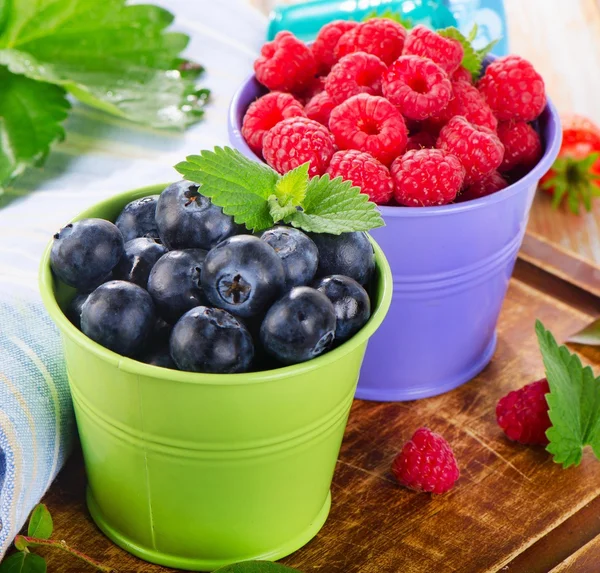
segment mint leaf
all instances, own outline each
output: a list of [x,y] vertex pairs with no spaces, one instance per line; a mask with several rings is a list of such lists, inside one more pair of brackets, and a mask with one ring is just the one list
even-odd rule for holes
[[413,28],[414,26],[411,20],[407,18],[405,18],[399,13],[395,11],[390,8],[388,8],[379,13],[377,9],[366,14],[362,21],[366,21],[375,18],[384,18],[389,19],[403,26],[406,30]]
[[71,0],[67,2],[52,0],[20,0],[13,3],[0,37],[0,63],[6,65],[13,73],[22,74],[34,79],[60,85],[81,101],[112,114],[157,127],[183,128],[201,117],[206,94],[197,89],[195,83],[198,73],[181,73],[177,68],[181,63],[179,55],[189,40],[184,34],[165,32],[174,18],[169,12],[156,6],[144,5],[125,6],[125,0]]
[[275,184],[275,193],[269,197],[268,201],[270,213],[274,222],[278,222],[283,220],[288,216],[295,213],[304,200],[309,181],[308,170],[311,164],[307,162],[283,175]]
[[567,342],[577,343],[579,344],[596,346],[600,345],[600,319],[596,320],[586,327],[568,338]]
[[[472,75],[474,80],[478,79],[481,72],[482,58],[472,46],[470,41],[455,27],[449,27],[438,31],[441,36],[459,41],[463,47],[464,53],[461,65],[469,71]],[[470,38],[474,33],[476,34],[476,29],[471,31]]]
[[298,570],[276,563],[265,561],[249,561],[230,565],[218,569],[213,573],[276,573],[297,572]]
[[31,515],[28,526],[28,536],[40,539],[49,539],[53,530],[53,522],[50,513],[44,504],[38,504],[34,509]]
[[331,181],[328,174],[318,177],[313,177],[310,181],[307,189],[302,211],[297,211],[286,218],[285,222],[309,232],[334,234],[338,235],[344,232],[367,231],[373,228],[384,226],[384,222],[374,203],[370,202],[368,195],[360,193],[360,188],[352,186],[351,181],[345,181],[339,176]]
[[559,347],[551,333],[545,329],[541,322],[536,321],[536,330],[551,392],[546,397],[549,407],[549,416],[553,426],[546,433],[550,442],[547,448],[556,463],[561,463],[565,469],[572,465],[577,465],[581,462],[583,448],[587,445],[591,446],[596,457],[600,459],[600,378],[596,379],[590,367],[583,367],[578,357],[570,352],[564,345]]
[[18,552],[4,559],[0,565],[0,573],[46,573],[47,568],[45,560],[41,557],[32,553]]
[[46,83],[39,82],[11,73],[6,67],[0,66],[0,192],[2,192],[4,185],[23,172],[28,166],[40,164],[45,158],[53,141],[64,139],[64,131],[61,124],[66,117],[70,106],[62,88]]
[[233,216],[236,223],[243,224],[250,230],[257,231],[267,229],[273,225],[273,219],[270,213],[268,199],[274,194],[275,186],[279,179],[279,175],[267,166],[250,160],[237,151],[227,147],[223,148],[217,147],[213,151],[203,150],[200,155],[187,156],[186,161],[177,164],[174,168],[188,180],[202,185],[201,193],[207,196],[227,214]]

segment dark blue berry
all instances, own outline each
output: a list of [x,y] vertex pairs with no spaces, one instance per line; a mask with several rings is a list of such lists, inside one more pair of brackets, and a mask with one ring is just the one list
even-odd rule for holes
[[242,227],[236,225],[232,217],[225,215],[220,207],[213,205],[209,198],[198,193],[198,185],[184,180],[173,184],[164,190],[159,197],[156,213],[156,220],[162,242],[171,250],[176,249],[199,248],[208,250],[226,238],[242,231]]
[[124,244],[122,235],[114,224],[103,219],[89,218],[68,225],[55,234],[50,256],[50,261],[52,269],[59,279],[68,285],[82,291],[90,291],[105,281],[112,270],[119,261],[124,251]]
[[239,235],[227,239],[209,251],[203,266],[201,278],[203,291],[212,305],[226,310],[237,316],[248,318],[261,315],[284,290],[285,276],[283,265],[273,248],[255,236],[247,235]]
[[81,329],[81,313],[83,305],[86,301],[89,296],[89,293],[78,293],[69,303],[66,309],[65,313],[67,317],[77,328]]
[[317,277],[339,274],[352,278],[362,285],[366,285],[372,277],[375,267],[375,260],[373,248],[365,232],[353,232],[334,235],[321,233],[317,234],[310,234],[311,239],[315,242],[319,252],[319,264],[317,272]]
[[302,232],[294,228],[282,226],[277,226],[262,233],[260,238],[273,248],[282,261],[285,274],[286,290],[296,286],[307,285],[312,281],[316,273],[318,265],[318,250],[314,242]]
[[172,369],[178,369],[170,354],[170,350],[168,342],[161,345],[152,347],[144,352],[136,359],[147,364]]
[[251,365],[254,353],[253,343],[251,336],[243,324],[230,314],[224,310],[200,306],[189,311],[176,323],[171,336],[170,344],[171,356],[179,368],[186,371],[212,373],[237,373],[247,371]]
[[117,265],[113,270],[113,278],[117,280],[124,280],[135,283],[144,288],[146,288],[151,270],[155,264],[168,250],[157,239],[141,238],[134,239],[125,243],[123,256]]
[[152,238],[159,238],[158,229],[155,217],[158,198],[158,195],[151,195],[133,201],[126,205],[117,219],[115,224],[122,234],[125,242],[141,237]]
[[187,311],[197,306],[205,303],[205,299],[200,282],[203,265],[206,255],[206,251],[202,249],[187,249],[178,251],[171,251],[162,256],[153,267],[148,280],[147,288],[155,303],[159,313],[167,322],[174,323]]
[[170,335],[172,331],[173,325],[167,322],[162,318],[162,317],[158,316],[153,330],[152,339],[155,343],[161,343],[168,342]]
[[355,280],[342,275],[333,275],[319,280],[313,287],[326,295],[333,304],[336,316],[336,329],[335,334],[336,340],[341,341],[348,339],[361,329],[370,317],[370,299],[365,289]]
[[320,355],[330,347],[335,337],[336,319],[334,307],[328,298],[322,293],[310,287],[301,286],[293,288],[280,299],[269,309],[261,326],[260,338],[265,351],[284,364],[292,364],[307,361]]
[[132,283],[124,281],[110,281],[97,288],[89,297],[83,306],[81,316],[81,330],[90,338],[105,347],[124,356],[133,356],[142,350],[151,333],[156,320],[154,306],[150,295],[142,288]]

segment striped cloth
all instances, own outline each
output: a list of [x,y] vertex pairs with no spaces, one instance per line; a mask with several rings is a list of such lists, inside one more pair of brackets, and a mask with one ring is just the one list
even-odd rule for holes
[[0,198],[0,289],[0,559],[25,521],[60,469],[71,448],[74,438],[74,423],[59,335],[43,309],[37,289],[37,269],[44,249],[53,233],[78,212],[113,194],[146,185],[179,178],[172,166],[188,154],[197,153],[200,149],[227,144],[227,107],[232,94],[247,74],[265,36],[266,19],[244,0],[153,0],[176,14],[175,28],[189,34],[192,39],[185,55],[204,64],[208,71],[202,82],[213,91],[213,97],[204,121],[182,134],[155,131],[136,126],[76,104],[66,124],[67,140],[53,149],[43,170],[32,170],[19,180],[15,188]]

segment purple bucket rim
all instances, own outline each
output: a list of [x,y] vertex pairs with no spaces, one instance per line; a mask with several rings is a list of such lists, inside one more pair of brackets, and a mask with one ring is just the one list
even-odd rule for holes
[[[541,115],[548,114],[548,125],[554,129],[554,136],[551,140],[546,142],[546,147],[544,153],[534,168],[523,177],[501,190],[486,196],[461,203],[453,203],[441,206],[415,207],[378,205],[378,208],[384,217],[402,218],[407,217],[421,217],[447,215],[479,209],[503,201],[537,183],[550,168],[558,154],[562,141],[562,132],[559,114],[557,109],[546,93],[546,105]],[[241,133],[241,124],[237,117],[243,117],[240,113],[241,101],[251,87],[258,89],[266,89],[256,79],[255,74],[251,73],[242,83],[234,94],[230,103],[228,115],[228,126],[231,143],[248,158],[254,158],[261,163],[265,163],[248,145]]]

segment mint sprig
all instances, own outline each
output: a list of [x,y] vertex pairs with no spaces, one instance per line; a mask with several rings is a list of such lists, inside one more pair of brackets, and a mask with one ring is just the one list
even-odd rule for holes
[[546,434],[550,442],[546,450],[551,453],[555,462],[562,464],[564,468],[579,464],[582,458],[583,448],[587,445],[591,446],[596,458],[600,459],[600,377],[596,378],[589,366],[583,367],[578,356],[572,353],[564,346],[559,346],[553,336],[538,319],[536,323],[536,331],[546,371],[550,392],[546,397],[549,407],[549,415],[552,425]]
[[341,177],[331,180],[328,175],[310,178],[308,174],[308,164],[304,164],[282,176],[266,165],[249,160],[235,149],[217,147],[212,151],[206,150],[197,155],[189,156],[174,168],[187,179],[202,186],[202,194],[211,198],[212,202],[221,207],[226,214],[233,216],[236,223],[243,224],[251,231],[261,231],[281,222],[301,229],[308,232],[338,234],[345,232],[365,231],[385,225],[382,218],[374,203],[349,181],[343,181]]

